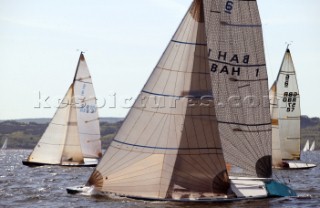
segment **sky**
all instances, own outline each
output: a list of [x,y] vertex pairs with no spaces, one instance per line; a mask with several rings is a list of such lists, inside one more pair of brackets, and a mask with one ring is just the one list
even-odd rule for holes
[[[58,101],[64,96],[73,79],[80,52],[84,50],[87,63],[91,73],[98,102],[100,117],[124,117],[148,78],[191,3],[191,0],[123,0],[119,1],[93,0],[0,0],[0,92],[1,96],[0,109],[0,120],[27,118],[48,118],[52,117],[56,109]],[[265,50],[269,80],[269,86],[275,80],[286,48],[286,43],[292,43],[290,47],[298,78],[301,100],[301,109],[303,115],[320,117],[320,98],[317,94],[320,87],[320,68],[318,63],[320,58],[320,17],[319,12],[320,0],[258,0],[263,27]]]

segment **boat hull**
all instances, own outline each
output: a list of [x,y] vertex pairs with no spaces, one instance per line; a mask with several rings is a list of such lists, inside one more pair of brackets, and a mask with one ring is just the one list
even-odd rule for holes
[[258,199],[265,198],[267,197],[260,197],[252,198],[254,197],[248,198],[241,198],[233,197],[229,198],[225,197],[211,198],[203,198],[199,199],[195,198],[186,199],[188,198],[182,199],[173,199],[153,198],[144,197],[125,195],[118,194],[103,192],[97,192],[92,189],[94,189],[93,187],[83,186],[77,186],[73,187],[70,187],[66,188],[67,193],[72,195],[76,194],[87,195],[100,195],[112,198],[117,198],[121,197],[129,199],[139,200],[146,201],[160,201],[175,202],[179,202],[200,203],[221,203],[238,201],[243,200]]
[[309,169],[313,168],[317,166],[316,164],[300,162],[286,161],[287,166],[277,167],[272,167],[275,169],[292,170],[303,169]]
[[85,164],[87,163],[81,164],[70,163],[56,164],[50,164],[44,163],[32,162],[25,160],[24,161],[23,159],[22,164],[29,167],[36,167],[49,165],[50,166],[56,166],[73,167],[95,167],[98,165],[96,164],[91,163]]

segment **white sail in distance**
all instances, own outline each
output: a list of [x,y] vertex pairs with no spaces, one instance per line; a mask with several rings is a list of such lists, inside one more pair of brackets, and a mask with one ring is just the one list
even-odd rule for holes
[[315,141],[313,141],[310,147],[309,151],[314,151],[315,149]]
[[272,174],[271,157],[272,152],[271,133],[271,128],[268,93],[268,79],[264,51],[262,32],[262,26],[256,1],[236,0],[204,0],[206,11],[206,29],[208,42],[209,56],[209,63],[210,67],[214,100],[222,145],[224,154],[227,164],[230,168],[229,174],[233,176],[269,178]]
[[23,161],[23,164],[28,165],[43,165],[47,164],[56,165],[84,165],[84,158],[87,157],[98,158],[101,154],[101,142],[95,138],[100,137],[100,129],[98,119],[97,109],[95,103],[96,101],[92,85],[91,77],[88,70],[83,54],[81,52],[74,80],[63,99],[44,133],[36,146],[26,161]]
[[5,138],[5,140],[3,144],[1,149],[3,150],[7,149],[7,146],[8,138]]
[[134,104],[129,112],[120,129],[87,183],[88,186],[93,186],[97,191],[141,198],[160,199],[170,200],[175,199],[187,200],[191,198],[215,198],[226,197],[229,186],[229,182],[219,136],[214,105],[212,101],[212,92],[210,76],[210,69],[208,63],[208,53],[204,19],[203,4],[202,0],[194,0],[191,6]]
[[282,159],[287,159],[291,160],[293,159],[300,160],[300,142],[301,138],[300,133],[300,118],[301,114],[300,105],[300,95],[298,87],[297,79],[295,70],[290,51],[287,47],[279,72],[276,81],[275,81],[271,90],[276,95],[277,101],[277,114],[279,115],[274,115],[273,122],[278,124],[278,129],[273,128],[273,131],[278,131],[273,133],[273,143],[279,143],[280,141]]
[[309,144],[309,140],[307,140],[303,149],[304,153],[305,151],[309,151],[310,147]]

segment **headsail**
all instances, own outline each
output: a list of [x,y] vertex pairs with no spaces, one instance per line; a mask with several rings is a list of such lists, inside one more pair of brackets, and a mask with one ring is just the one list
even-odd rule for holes
[[[69,121],[70,113],[72,106],[71,104],[72,100],[72,86],[70,86],[65,96],[59,106],[49,125],[31,154],[28,159],[29,162],[35,162],[49,164],[60,164],[61,162],[63,150],[66,142],[67,137],[68,127],[71,123]],[[78,144],[76,150],[77,154],[81,154],[80,145]]]
[[203,4],[201,0],[195,0],[183,20],[164,53],[141,92],[112,143],[86,185],[93,185],[98,191],[111,192],[123,195],[146,198],[169,199],[189,199],[193,197],[200,198],[226,196],[229,184],[216,121],[214,105],[210,100],[212,93],[207,54],[207,44],[204,21]]
[[257,3],[256,1],[236,0],[204,0],[206,11],[206,28],[208,43],[210,66],[214,99],[222,144],[226,162],[231,165],[230,175],[254,177],[270,177],[272,173],[271,160],[272,149],[271,138],[271,129],[268,94],[268,81],[263,43],[262,28]]
[[96,103],[96,98],[92,82],[91,76],[89,72],[88,67],[85,61],[83,54],[81,53],[77,69],[74,80],[74,92],[75,100],[78,106],[76,114],[77,114],[76,119],[79,131],[78,134],[80,139],[82,150],[83,156],[89,158],[99,158],[102,156],[101,151],[101,142],[100,127],[98,113]]
[[274,137],[273,139],[280,139],[281,147],[282,159],[300,159],[300,118],[301,114],[300,109],[300,96],[297,81],[296,74],[289,48],[287,49],[284,56],[277,79],[275,82],[276,86],[276,93],[278,105],[279,134],[278,138]]

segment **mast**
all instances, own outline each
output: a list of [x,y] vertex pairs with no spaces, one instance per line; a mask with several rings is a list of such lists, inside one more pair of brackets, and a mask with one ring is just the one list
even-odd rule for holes
[[206,11],[206,31],[208,40],[209,58],[209,63],[211,74],[212,86],[219,130],[225,158],[231,168],[229,174],[233,176],[256,177],[268,178],[272,176],[271,157],[272,151],[271,128],[268,93],[268,81],[263,43],[262,28],[257,3],[256,1],[231,0],[204,0]]
[[121,195],[141,198],[168,199],[212,198],[225,197],[230,186],[222,150],[216,119],[216,115],[212,98],[212,90],[209,72],[207,43],[205,31],[203,1],[195,0],[192,4],[173,37],[134,104],[128,114],[121,127],[104,156],[89,179],[86,185],[93,186],[98,191],[115,193]]

